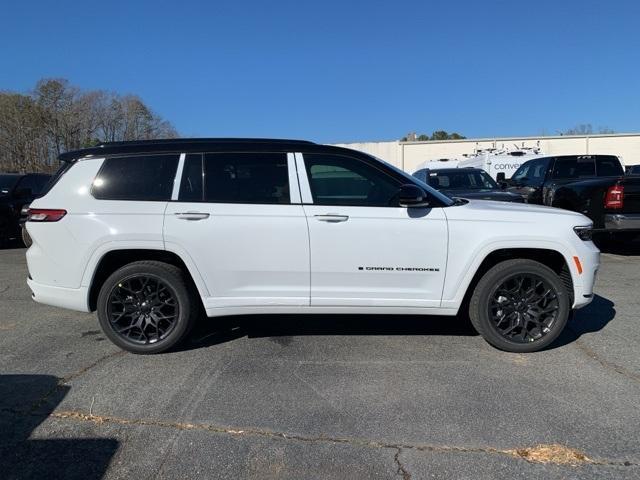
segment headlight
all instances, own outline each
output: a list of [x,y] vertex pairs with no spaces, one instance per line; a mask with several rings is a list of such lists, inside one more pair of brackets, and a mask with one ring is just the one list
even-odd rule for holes
[[575,228],[574,226],[574,231],[579,238],[584,241],[591,241],[592,239],[593,230],[592,226],[576,226]]

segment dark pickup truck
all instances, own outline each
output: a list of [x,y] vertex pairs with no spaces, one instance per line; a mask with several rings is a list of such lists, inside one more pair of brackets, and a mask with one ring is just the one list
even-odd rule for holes
[[46,174],[12,174],[0,173],[0,245],[8,240],[20,237],[21,233],[20,223],[22,207],[33,201],[40,193],[49,180],[51,176]]
[[626,237],[640,234],[640,177],[631,175],[624,176],[624,170],[618,157],[609,155],[568,155],[536,158],[523,163],[507,182],[509,191],[522,195],[528,203],[541,204],[580,212],[593,220],[595,232],[624,233]]

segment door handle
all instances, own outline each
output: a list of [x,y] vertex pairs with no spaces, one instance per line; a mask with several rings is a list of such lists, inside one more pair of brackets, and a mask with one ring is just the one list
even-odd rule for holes
[[326,214],[322,215],[314,215],[315,218],[319,221],[334,223],[344,222],[348,220],[349,216],[345,215],[333,214]]
[[180,213],[175,213],[175,216],[179,219],[195,221],[196,220],[201,220],[209,218],[210,214],[209,213],[199,212],[182,212]]

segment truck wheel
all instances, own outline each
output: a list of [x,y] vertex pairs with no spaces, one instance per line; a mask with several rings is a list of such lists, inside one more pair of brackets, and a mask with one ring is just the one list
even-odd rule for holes
[[25,226],[21,226],[21,236],[23,244],[28,248],[32,245],[33,242]]
[[515,259],[499,263],[486,272],[477,285],[470,300],[469,315],[474,328],[493,346],[502,350],[519,353],[531,352],[543,349],[554,341],[565,327],[571,308],[569,296],[563,282],[553,270],[538,262],[526,259]]
[[148,354],[165,352],[175,346],[186,337],[196,320],[199,313],[199,300],[187,282],[182,270],[172,265],[156,261],[140,261],[126,265],[110,275],[101,287],[97,303],[97,312],[100,325],[106,336],[119,347],[133,353]]

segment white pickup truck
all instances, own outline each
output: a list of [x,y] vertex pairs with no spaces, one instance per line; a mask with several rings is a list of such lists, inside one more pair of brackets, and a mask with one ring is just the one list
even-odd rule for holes
[[364,153],[302,141],[251,139],[182,139],[176,140],[112,143],[61,155],[63,166],[46,193],[32,203],[26,226],[34,242],[28,250],[29,285],[37,302],[83,311],[96,311],[105,334],[121,348],[138,353],[158,353],[177,346],[200,316],[295,313],[456,315],[467,312],[477,331],[494,347],[515,352],[531,352],[548,346],[563,330],[571,309],[580,308],[592,301],[594,278],[599,265],[599,251],[590,240],[591,221],[579,213],[539,206],[489,201],[451,200],[415,178]]

